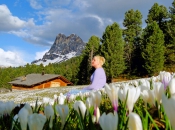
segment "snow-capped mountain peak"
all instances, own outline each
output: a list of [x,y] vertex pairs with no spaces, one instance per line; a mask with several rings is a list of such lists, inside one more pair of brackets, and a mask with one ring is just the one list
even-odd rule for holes
[[85,44],[80,37],[75,34],[71,34],[71,35],[67,37],[63,34],[58,34],[55,40],[55,41],[48,52],[46,52],[42,59],[36,60],[32,62],[32,64],[36,64],[38,65],[42,63],[44,65],[48,65],[50,63],[59,63],[67,60],[73,57],[80,55],[85,46]]

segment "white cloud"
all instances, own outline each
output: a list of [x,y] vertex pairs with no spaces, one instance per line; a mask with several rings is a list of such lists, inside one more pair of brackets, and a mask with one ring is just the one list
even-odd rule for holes
[[42,8],[42,4],[41,6],[37,0],[29,0],[31,7],[35,9],[41,9]]
[[17,17],[13,16],[12,15],[10,11],[7,7],[6,5],[0,5],[0,20],[1,18],[0,23],[0,30],[2,31],[6,31],[17,30],[23,28],[25,24],[25,21],[21,20]]
[[12,15],[9,9],[4,5],[0,5],[0,19],[4,19],[0,21],[0,30],[8,32],[23,38],[26,41],[30,43],[37,44],[45,46],[50,46],[50,43],[54,43],[57,34],[63,33],[67,36],[74,33],[81,37],[83,41],[87,41],[93,35],[99,36],[100,38],[105,30],[106,26],[110,25],[114,22],[117,22],[122,28],[122,23],[126,12],[131,9],[138,10],[142,13],[143,17],[143,21],[145,20],[149,11],[155,2],[166,5],[166,6],[170,5],[171,1],[149,0],[146,1],[142,0],[132,0],[132,2],[128,0],[109,0],[93,0],[51,0],[53,1],[47,0],[28,0],[33,9],[38,9],[31,13],[39,18],[29,18],[25,21],[17,17]]
[[5,66],[9,67],[10,66],[14,67],[26,65],[24,64],[28,63],[21,58],[23,57],[19,52],[13,51],[4,51],[1,47],[0,49],[0,59],[1,63],[0,61],[0,66]]
[[46,52],[50,51],[48,49],[40,52],[36,52],[35,60],[37,60],[42,59],[42,58]]
[[74,0],[73,3],[73,4],[77,9],[77,7],[82,10],[86,9],[86,8],[90,7],[90,5],[89,1],[85,0]]
[[[48,3],[47,8],[43,8],[43,9],[38,11],[38,14],[42,16],[43,24],[39,28],[35,29],[37,31],[31,31],[32,35],[36,37],[41,37],[39,38],[46,41],[44,42],[39,41],[32,39],[33,43],[45,44],[46,46],[46,42],[49,42],[54,41],[55,38],[58,33],[64,33],[65,35],[69,35],[72,33],[74,33],[81,37],[85,42],[93,35],[95,35],[101,37],[103,33],[105,30],[106,26],[110,25],[114,22],[117,22],[122,28],[122,23],[124,18],[125,12],[133,8],[134,10],[138,9],[144,15],[143,22],[146,17],[148,12],[152,5],[156,2],[158,2],[158,0],[149,0],[145,2],[145,1],[134,0],[131,2],[127,0],[111,0],[110,2],[107,0],[73,0],[68,0],[64,1],[62,0],[56,1],[58,0],[52,0],[52,2]],[[48,2],[50,1],[48,0],[44,0]]]

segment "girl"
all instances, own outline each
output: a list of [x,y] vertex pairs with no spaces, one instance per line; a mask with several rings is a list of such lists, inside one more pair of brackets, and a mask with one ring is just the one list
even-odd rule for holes
[[94,56],[91,62],[91,66],[95,68],[95,70],[93,74],[91,76],[90,81],[91,79],[91,83],[90,85],[86,87],[81,90],[77,90],[77,89],[69,91],[66,95],[66,96],[70,96],[72,94],[83,93],[93,90],[97,90],[103,88],[103,87],[106,83],[106,75],[104,70],[103,67],[102,67],[105,62],[105,58],[101,56],[97,56],[99,55],[95,56]]

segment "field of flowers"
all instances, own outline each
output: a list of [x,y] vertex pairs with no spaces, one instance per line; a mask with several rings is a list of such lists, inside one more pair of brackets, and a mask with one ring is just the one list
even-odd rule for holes
[[[75,95],[71,95],[65,96],[64,93],[70,90],[64,88],[60,91],[54,88],[48,92],[47,89],[40,91],[39,90],[31,92],[22,91],[16,95],[11,93],[0,94],[0,129],[3,130],[59,130],[57,129],[66,130],[175,130],[175,116],[173,115],[175,111],[175,79],[174,74],[165,71],[161,71],[158,76],[144,79],[139,79],[125,82],[106,84],[104,88],[100,90],[83,93],[79,93]],[[25,97],[23,101],[19,99]],[[76,89],[83,87],[84,86],[80,86]],[[69,89],[75,89],[74,87]]]

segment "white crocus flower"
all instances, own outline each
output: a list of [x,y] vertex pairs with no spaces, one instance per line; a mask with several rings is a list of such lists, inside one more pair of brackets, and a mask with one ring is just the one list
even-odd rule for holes
[[128,93],[127,106],[129,110],[129,112],[132,112],[135,102],[136,102],[140,95],[140,88],[138,87],[130,87]]
[[160,71],[158,77],[161,82],[163,81],[163,79],[165,71]]
[[102,129],[103,130],[117,130],[118,122],[118,115],[116,111],[114,111],[114,114],[112,113],[111,112],[106,115],[106,113],[101,114],[103,115],[99,118],[99,123]]
[[172,78],[172,75],[168,72],[164,72],[162,76],[163,76],[163,79],[160,81],[163,83],[164,87],[165,91],[169,83]]
[[171,95],[174,95],[175,93],[175,78],[172,78],[169,83],[169,91]]
[[18,116],[18,117],[20,124],[22,130],[27,130],[27,125],[29,113],[29,111],[24,107],[19,111]]
[[57,101],[58,97],[55,93],[54,96],[54,101]]
[[6,102],[5,106],[6,104],[6,111],[9,116],[12,111],[16,106],[17,105],[13,102],[15,101],[8,101],[10,102]]
[[6,104],[4,102],[0,102],[0,117],[2,117],[5,113],[6,115]]
[[100,112],[99,107],[101,100],[101,95],[100,91],[95,91],[97,92],[91,92],[90,94],[90,98],[91,96],[94,107],[94,114],[97,124],[100,116]]
[[80,109],[81,114],[83,118],[84,118],[86,110],[86,108],[85,104],[81,101],[75,101],[74,105],[73,106],[73,107],[80,115],[79,110]]
[[86,97],[90,96],[89,95],[89,92],[85,92],[84,95]]
[[155,105],[155,101],[154,92],[153,90],[146,89],[142,91],[141,94],[140,94],[144,102],[146,107],[147,107],[147,103],[149,103],[151,105]]
[[43,97],[43,102],[44,104],[48,104],[50,100],[51,99],[47,97]]
[[113,85],[109,86],[110,85],[106,84],[105,87],[106,92],[110,99],[112,103],[112,105],[115,111],[117,111],[118,107],[118,95],[119,87],[117,87]]
[[29,129],[32,130],[42,130],[46,121],[46,116],[45,116],[41,114],[34,113],[34,114],[29,115],[28,120]]
[[43,104],[50,104],[51,99],[48,97],[43,97]]
[[86,100],[86,105],[87,109],[90,109],[93,105],[93,101],[92,97],[88,97]]
[[162,96],[162,104],[164,108],[165,112],[168,117],[168,119],[169,119],[172,126],[173,130],[175,130],[175,122],[174,124],[175,118],[174,114],[175,112],[175,99],[174,98],[170,98],[168,99],[165,95],[164,93]]
[[79,95],[81,99],[82,101],[84,97],[84,95],[80,90]]
[[106,94],[105,88],[101,88],[100,90],[102,94]]
[[146,88],[146,90],[149,89],[150,89],[150,82],[148,80],[144,79],[142,80],[141,81],[141,85],[138,86],[141,88],[141,91],[145,90]]
[[75,100],[76,96],[73,94],[71,94],[68,99],[69,102],[73,102]]
[[18,115],[19,119],[18,117],[21,127],[22,130],[26,130],[27,128],[27,126],[28,116],[33,113],[31,106],[27,103],[26,103],[23,108],[19,111]]
[[155,99],[157,102],[159,106],[162,101],[161,98],[162,98],[162,94],[164,93],[164,85],[160,82],[153,82],[153,87],[155,98]]
[[128,86],[123,86],[119,89],[118,94],[118,96],[121,101],[124,102],[125,102],[126,98],[127,92],[129,88]]
[[94,108],[99,107],[101,100],[101,95],[100,91],[95,91],[97,92],[92,92],[90,93],[90,97],[91,97],[93,102]]
[[56,105],[55,108],[61,119],[62,127],[63,128],[65,124],[67,116],[68,116],[69,112],[69,107],[66,105]]
[[98,123],[99,121],[100,115],[100,111],[98,106],[94,111],[94,115],[92,115],[93,122],[96,123],[94,122]]
[[66,97],[66,96],[61,93],[60,94],[58,97],[58,104],[62,105],[63,104],[64,104]]
[[139,83],[139,81],[135,80],[133,80],[132,83],[135,87],[138,87]]
[[129,86],[127,87],[126,85],[124,88],[119,90],[119,97],[124,103],[125,101],[127,96],[127,92],[128,92],[128,96],[126,104],[127,104],[127,107],[129,111],[129,113],[132,112],[135,102],[136,102],[140,95],[140,88],[139,87]]
[[49,125],[50,129],[51,127],[52,129],[53,125],[54,111],[51,105],[47,105],[44,109],[44,113],[47,119],[50,120]]
[[138,114],[132,112],[127,116],[129,117],[128,124],[129,130],[143,130],[142,125],[141,119],[140,118]]
[[152,75],[151,80],[155,82],[159,81],[159,76],[153,76]]
[[26,103],[24,106],[24,108],[26,108],[28,110],[29,114],[32,114],[33,112],[31,107],[30,104]]

